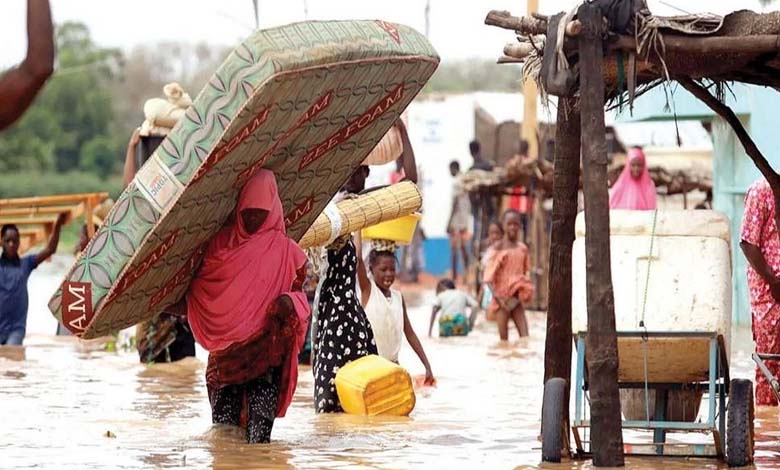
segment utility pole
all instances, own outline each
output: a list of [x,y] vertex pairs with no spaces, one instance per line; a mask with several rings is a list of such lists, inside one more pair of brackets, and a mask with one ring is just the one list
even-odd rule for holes
[[[521,135],[523,139],[529,143],[528,157],[535,160],[539,154],[539,143],[537,137],[538,128],[537,117],[537,105],[538,89],[534,79],[528,78],[523,82],[524,104],[524,113],[522,123]],[[529,17],[538,12],[539,4],[539,0],[527,0],[527,16]]]
[[259,29],[259,9],[258,0],[253,0],[254,13],[255,21],[255,29]]
[[303,0],[304,15],[304,19],[308,20],[308,2],[307,0]]
[[429,38],[430,28],[430,5],[431,1],[430,0],[426,0],[425,13],[425,36]]

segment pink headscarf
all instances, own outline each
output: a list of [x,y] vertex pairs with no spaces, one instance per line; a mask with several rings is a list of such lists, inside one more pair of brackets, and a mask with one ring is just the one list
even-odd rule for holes
[[[245,341],[262,330],[266,326],[268,308],[281,294],[287,294],[292,300],[301,324],[305,325],[310,310],[304,292],[290,292],[298,269],[305,265],[306,257],[297,244],[287,237],[282,208],[274,174],[266,170],[260,170],[243,188],[237,204],[234,223],[224,226],[209,244],[200,271],[191,284],[187,296],[188,318],[195,338],[208,352],[220,351],[231,345]],[[246,231],[240,212],[250,208],[268,210],[268,216],[259,230],[252,235]],[[295,342],[299,347],[304,340],[305,330]]]
[[[656,188],[650,176],[643,151],[639,149],[633,148],[628,151],[628,160],[622,172],[610,191],[610,196],[609,205],[610,209],[639,210],[653,210],[657,208],[656,193]],[[638,180],[633,178],[631,174],[631,162],[638,161],[642,163],[643,167],[641,176]]]

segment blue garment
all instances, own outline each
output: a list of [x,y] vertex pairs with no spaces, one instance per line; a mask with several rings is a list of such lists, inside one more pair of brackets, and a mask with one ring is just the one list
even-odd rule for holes
[[30,273],[37,267],[36,255],[28,255],[16,260],[10,260],[0,256],[0,345],[9,343],[20,344],[25,333],[28,310],[28,298],[27,283]]

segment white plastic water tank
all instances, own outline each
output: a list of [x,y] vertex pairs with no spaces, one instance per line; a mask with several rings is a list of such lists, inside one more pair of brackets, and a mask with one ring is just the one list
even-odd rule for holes
[[[653,230],[653,211],[610,211],[612,274],[617,331],[642,331],[640,327],[646,282],[648,287],[644,318],[647,331],[702,332],[715,332],[723,334],[727,355],[730,349],[732,287],[729,222],[725,215],[716,211],[693,210],[689,211],[658,211],[652,253],[650,247]],[[579,213],[576,223],[576,238],[573,249],[573,333],[587,330],[585,235],[584,213]],[[647,278],[648,260],[651,260],[649,282]]]

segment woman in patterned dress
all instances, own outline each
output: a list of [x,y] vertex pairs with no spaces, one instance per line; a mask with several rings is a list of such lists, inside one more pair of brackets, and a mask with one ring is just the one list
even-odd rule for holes
[[[747,276],[751,306],[753,335],[757,352],[769,354],[780,354],[780,241],[774,218],[775,205],[771,188],[763,178],[750,187],[746,196],[741,235],[741,248],[748,261]],[[756,405],[777,406],[778,404],[769,384],[760,370],[756,368]],[[776,377],[780,371],[780,361],[766,360],[766,365]]]
[[315,409],[318,413],[342,411],[335,385],[335,376],[339,369],[349,362],[371,354],[377,354],[377,349],[372,330],[365,313],[357,298],[356,287],[357,259],[355,245],[350,236],[336,242],[327,249],[328,263],[327,274],[322,282],[318,308],[316,345],[316,354],[313,366],[315,383],[314,388]]
[[189,323],[196,339],[209,353],[206,379],[214,424],[246,425],[246,435],[248,443],[269,442],[274,419],[285,415],[297,384],[297,357],[305,339],[307,318],[310,310],[303,287],[306,275],[306,258],[302,250],[286,234],[283,211],[274,174],[262,169],[245,186],[240,194],[234,220],[227,223],[210,242],[201,267],[191,285],[186,297],[186,307]]
[[530,260],[527,247],[519,239],[521,223],[519,212],[512,210],[507,210],[502,217],[504,233],[504,238],[496,244],[486,266],[484,280],[493,294],[493,299],[488,308],[488,317],[493,316],[497,319],[500,339],[505,342],[508,338],[508,324],[511,316],[520,337],[528,336],[528,325],[523,304],[531,300],[533,293],[533,285],[529,277],[530,265]]

